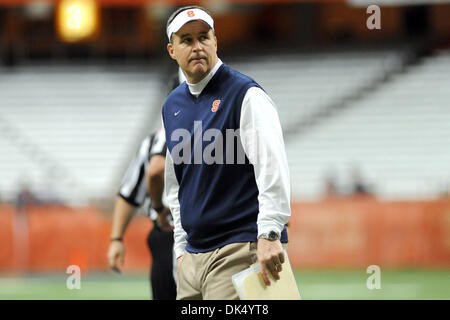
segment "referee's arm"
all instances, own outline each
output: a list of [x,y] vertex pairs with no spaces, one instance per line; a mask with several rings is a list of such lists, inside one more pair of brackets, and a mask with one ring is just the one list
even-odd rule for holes
[[110,268],[114,271],[120,272],[119,266],[123,268],[124,261],[125,249],[122,240],[123,235],[130,221],[134,214],[136,208],[128,202],[125,199],[118,195],[115,202],[112,226],[111,235],[111,240],[108,251],[108,260]]
[[131,162],[122,181],[120,189],[115,201],[111,233],[111,239],[107,254],[109,266],[113,271],[120,272],[119,266],[122,267],[124,263],[125,250],[122,239],[127,227],[133,216],[137,207],[141,206],[144,201],[147,192],[145,180],[146,163],[148,160],[149,149],[151,145],[152,137],[147,137],[142,143],[138,152]]
[[149,168],[147,172],[147,176],[146,178],[149,195],[151,199],[152,207],[157,209],[163,207],[163,203],[162,199],[164,188],[164,175],[165,161],[165,157],[161,155],[154,155],[151,159],[149,164]]
[[164,231],[168,232],[173,230],[173,225],[169,222],[170,210],[163,204],[164,182],[165,162],[165,158],[167,147],[165,141],[165,135],[164,131],[161,127],[160,130],[156,133],[149,157],[150,159],[149,166],[147,171],[146,180],[148,192],[151,202],[152,207],[158,213],[156,220],[158,226]]

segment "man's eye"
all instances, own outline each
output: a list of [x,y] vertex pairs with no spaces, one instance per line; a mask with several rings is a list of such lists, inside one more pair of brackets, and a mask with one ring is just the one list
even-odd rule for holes
[[183,40],[183,43],[190,43],[191,41],[191,39],[189,38],[187,38]]

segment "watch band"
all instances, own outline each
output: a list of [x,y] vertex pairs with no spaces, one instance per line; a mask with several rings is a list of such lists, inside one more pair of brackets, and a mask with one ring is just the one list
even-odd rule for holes
[[161,206],[157,208],[153,207],[152,208],[158,213],[162,212],[164,209],[164,205],[161,205]]
[[264,233],[258,236],[258,239],[266,239],[272,241],[279,240],[280,238],[280,234],[278,232],[271,230],[273,231],[267,232],[269,233]]

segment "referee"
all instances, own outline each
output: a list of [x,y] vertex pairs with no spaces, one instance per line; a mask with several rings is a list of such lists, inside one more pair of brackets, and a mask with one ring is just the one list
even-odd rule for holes
[[[125,251],[122,239],[127,227],[137,208],[143,206],[147,208],[146,213],[154,223],[154,227],[147,237],[147,243],[153,259],[150,275],[153,300],[174,300],[176,296],[176,286],[175,282],[176,272],[176,264],[173,253],[173,226],[170,211],[163,203],[165,157],[167,148],[164,131],[161,127],[157,132],[145,137],[136,155],[130,164],[123,178],[115,203],[111,235],[111,240],[107,254],[110,268],[116,272],[120,272],[118,265],[123,266]],[[171,80],[169,86],[171,90],[178,86],[180,82],[178,75]]]

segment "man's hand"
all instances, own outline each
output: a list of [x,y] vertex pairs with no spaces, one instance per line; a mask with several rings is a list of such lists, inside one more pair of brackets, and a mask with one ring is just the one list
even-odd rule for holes
[[268,270],[276,280],[280,280],[279,274],[282,270],[282,264],[285,260],[284,255],[284,251],[281,242],[278,240],[272,241],[265,239],[258,239],[257,248],[257,257],[259,262],[261,266],[261,272],[263,280],[266,285],[270,285],[270,280],[268,274]]
[[170,209],[166,207],[164,207],[163,211],[159,212],[157,216],[157,221],[158,225],[161,229],[161,230],[166,232],[173,231],[174,227],[173,226],[169,221]]
[[[122,269],[124,263],[125,249],[124,244],[120,241],[111,241],[109,247],[107,256],[108,256],[109,267],[114,271],[119,273],[121,272],[119,268],[118,267],[119,264]],[[117,262],[118,259],[118,264]]]

